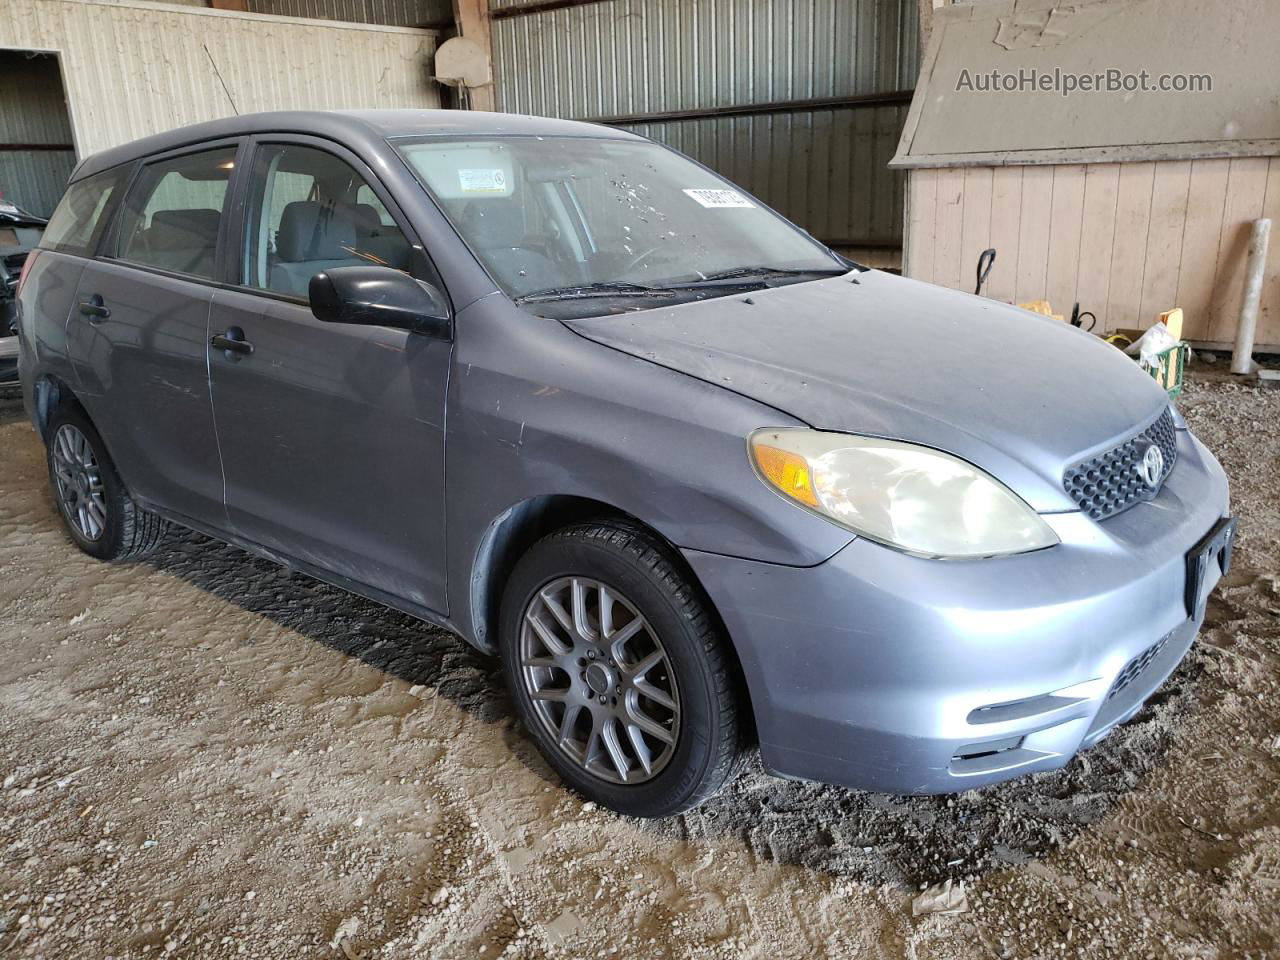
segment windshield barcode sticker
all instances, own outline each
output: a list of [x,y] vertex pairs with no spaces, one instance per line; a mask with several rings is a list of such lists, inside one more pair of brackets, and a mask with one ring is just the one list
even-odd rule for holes
[[755,208],[755,204],[737,191],[728,189],[686,189],[682,190],[705,208]]
[[464,168],[458,170],[459,183],[462,193],[507,194],[507,184],[505,171],[501,169],[468,169]]

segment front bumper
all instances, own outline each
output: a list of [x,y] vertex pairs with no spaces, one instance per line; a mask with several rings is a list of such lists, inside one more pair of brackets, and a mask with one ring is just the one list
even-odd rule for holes
[[766,768],[778,774],[900,794],[952,793],[1030,772],[1057,768],[1134,714],[1186,654],[1201,624],[1204,600],[1221,575],[1216,558],[1201,579],[1199,613],[1188,618],[1186,553],[1229,512],[1227,479],[1214,457],[1187,431],[1178,431],[1178,462],[1158,496],[1099,524],[1078,513],[1045,515],[1063,543],[1035,553],[976,561],[938,561],[911,557],[860,538],[818,567],[788,567],[692,551],[684,554],[719,610],[743,664]]

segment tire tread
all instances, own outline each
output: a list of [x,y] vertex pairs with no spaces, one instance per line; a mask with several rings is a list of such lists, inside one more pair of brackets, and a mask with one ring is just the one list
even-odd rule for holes
[[[62,422],[71,423],[81,430],[92,444],[96,458],[109,490],[108,506],[116,511],[118,532],[114,543],[104,543],[100,551],[81,547],[92,555],[109,562],[127,562],[143,558],[157,547],[170,527],[170,523],[158,515],[141,507],[132,497],[122,479],[98,431],[83,408],[76,402],[59,406],[51,415],[49,423],[49,435],[51,439]],[[56,497],[56,485],[52,478],[52,451],[49,452],[51,479]]]
[[719,709],[718,721],[725,734],[716,740],[717,752],[697,787],[681,806],[682,811],[696,807],[716,794],[737,776],[744,760],[744,726],[739,715],[740,701],[736,672],[728,654],[717,619],[712,615],[710,603],[680,570],[670,554],[669,548],[641,526],[623,521],[609,520],[574,524],[548,535],[543,542],[561,541],[599,545],[628,555],[666,588],[681,617],[689,623],[710,670]]
[[122,496],[122,507],[120,549],[112,559],[117,562],[129,561],[139,559],[154,551],[168,529],[168,523],[158,515],[142,508],[135,502],[126,489]]

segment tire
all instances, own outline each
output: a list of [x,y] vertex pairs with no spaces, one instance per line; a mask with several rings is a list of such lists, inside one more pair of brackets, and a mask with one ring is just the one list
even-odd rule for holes
[[[140,558],[154,549],[168,528],[166,521],[138,506],[129,495],[100,436],[82,409],[76,404],[62,404],[53,412],[48,427],[47,461],[52,489],[60,514],[74,542],[87,554],[104,561],[122,561]],[[83,477],[84,485],[77,485],[77,477]],[[79,493],[70,493],[73,486]]]
[[665,545],[641,528],[621,522],[575,524],[540,539],[518,562],[505,588],[500,617],[500,650],[504,676],[524,725],[546,759],[568,785],[589,799],[624,814],[640,817],[665,817],[693,808],[713,796],[736,774],[742,751],[742,708],[733,660],[707,600],[682,572]]

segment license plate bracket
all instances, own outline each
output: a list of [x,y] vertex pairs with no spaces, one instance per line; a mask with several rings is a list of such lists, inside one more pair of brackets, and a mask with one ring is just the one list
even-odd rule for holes
[[1200,615],[1206,597],[1202,597],[1202,588],[1210,568],[1210,564],[1216,560],[1224,577],[1230,570],[1237,520],[1232,516],[1220,520],[1186,555],[1186,572],[1185,603],[1188,616],[1194,620]]

